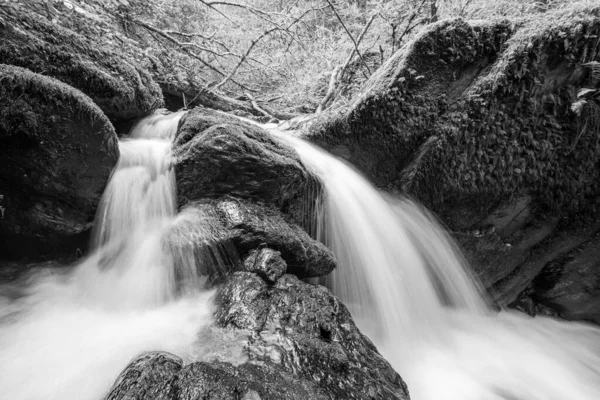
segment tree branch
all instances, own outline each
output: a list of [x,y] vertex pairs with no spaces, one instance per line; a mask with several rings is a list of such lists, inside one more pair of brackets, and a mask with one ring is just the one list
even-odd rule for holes
[[354,44],[355,50],[359,56],[367,70],[370,76],[371,72],[370,69],[367,64],[363,57],[358,48],[358,44],[352,35],[347,28],[334,6],[331,2],[330,0],[326,0],[336,16],[338,20]]

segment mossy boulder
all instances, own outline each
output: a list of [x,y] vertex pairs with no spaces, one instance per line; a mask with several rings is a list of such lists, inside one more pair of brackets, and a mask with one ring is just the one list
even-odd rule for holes
[[282,211],[293,222],[309,230],[312,222],[312,209],[314,198],[307,194],[319,191],[321,187],[318,178],[303,165],[295,151],[258,126],[224,113],[201,108],[196,108],[182,117],[174,144],[174,160],[180,205],[207,198],[219,198],[226,195],[270,205]]
[[77,248],[85,247],[85,233],[91,226],[97,203],[119,154],[116,134],[109,120],[90,98],[79,91],[55,79],[40,75],[19,67],[0,64],[0,170],[0,204],[2,211],[0,222],[0,258],[15,259],[25,258],[32,259],[48,258],[67,253],[74,254]]
[[345,306],[324,287],[304,283],[292,275],[283,275],[274,283],[262,280],[260,276],[249,272],[238,272],[233,274],[217,296],[217,326],[247,338],[244,350],[247,361],[239,365],[216,361],[192,362],[184,366],[181,359],[165,353],[155,353],[144,355],[130,364],[122,373],[106,398],[111,400],[143,398],[149,394],[168,400],[215,399],[260,399],[265,400],[294,399],[353,399],[404,400],[409,399],[407,387],[401,378],[377,351],[373,344],[358,330]]
[[[480,278],[502,306],[510,303],[545,266],[531,257],[548,262],[561,255],[552,249],[562,249],[567,253],[589,240],[594,231],[586,226],[597,220],[600,191],[600,48],[600,6],[575,5],[528,20],[504,21],[481,21],[447,20],[429,26],[399,51],[372,76],[348,110],[321,118],[309,128],[308,137],[357,165],[382,188],[416,197],[438,215],[462,245]],[[579,244],[570,243],[566,232],[584,235]]]
[[127,54],[119,53],[118,46],[104,46],[100,37],[85,37],[63,26],[54,23],[43,16],[29,10],[23,5],[17,3],[0,5],[0,59],[3,63],[23,67],[40,74],[58,79],[78,89],[90,97],[112,121],[121,121],[142,117],[149,114],[162,105],[163,101],[161,89],[148,72],[142,68]]

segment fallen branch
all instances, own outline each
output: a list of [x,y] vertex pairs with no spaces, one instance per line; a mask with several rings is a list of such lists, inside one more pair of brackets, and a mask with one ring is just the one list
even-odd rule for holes
[[250,93],[246,92],[245,93],[246,97],[247,96],[251,103],[253,108],[265,116],[270,118],[274,118],[274,116],[270,114],[259,106],[255,99]]

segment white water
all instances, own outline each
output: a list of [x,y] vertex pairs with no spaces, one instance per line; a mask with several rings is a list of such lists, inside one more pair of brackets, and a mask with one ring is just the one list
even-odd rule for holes
[[[96,218],[92,254],[77,265],[62,271],[39,272],[10,290],[20,292],[19,296],[0,297],[0,398],[16,400],[93,400],[102,398],[123,368],[141,352],[160,350],[172,352],[187,360],[210,359],[216,356],[210,349],[224,347],[218,335],[212,334],[212,291],[201,290],[202,282],[196,271],[202,267],[175,243],[182,218],[175,216],[175,182],[170,163],[170,147],[181,113],[145,119],[133,129],[131,136],[120,142],[121,156],[102,199]],[[241,359],[241,348],[233,342],[221,356],[235,362]]]
[[503,312],[498,315],[488,310],[460,255],[449,238],[427,213],[409,200],[394,200],[379,193],[360,175],[342,161],[308,143],[284,133],[272,131],[296,149],[304,163],[322,179],[325,191],[323,202],[318,206],[317,236],[334,251],[339,263],[338,269],[328,278],[328,286],[348,305],[360,328],[372,338],[380,350],[406,381],[413,400],[596,400],[600,398],[600,330],[583,324],[569,323],[542,317],[532,318],[516,312]]

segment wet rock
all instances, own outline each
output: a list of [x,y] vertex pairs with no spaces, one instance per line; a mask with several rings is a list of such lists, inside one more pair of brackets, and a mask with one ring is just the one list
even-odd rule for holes
[[0,258],[13,259],[28,258],[32,260],[54,257],[63,254],[75,254],[77,248],[84,248],[87,242],[86,231],[90,228],[98,201],[118,157],[117,137],[110,122],[92,100],[77,90],[52,78],[36,74],[19,67],[0,65],[0,170],[0,204],[2,211],[0,222]]
[[[307,284],[290,275],[284,275],[270,286],[254,273],[238,272],[232,275],[218,296],[217,322],[224,329],[248,333],[246,349],[249,361],[238,366],[218,361],[193,362],[179,369],[173,368],[157,378],[156,382],[167,383],[169,396],[163,398],[171,400],[204,398],[209,399],[376,399],[409,399],[408,392],[402,379],[381,356],[371,342],[358,331],[344,305],[324,287]],[[107,399],[141,399],[147,393],[154,393],[158,386],[146,379],[138,379],[150,376],[158,370],[164,371],[162,355],[158,354],[134,362],[123,372]]]
[[175,376],[182,368],[182,360],[172,354],[161,352],[145,354],[139,357],[130,364],[127,369],[120,374],[109,393],[105,398],[107,400],[113,400],[126,399],[130,400],[139,399],[165,400],[172,399],[171,394],[172,390],[171,386]]
[[[196,258],[201,260],[200,265],[218,264],[217,270],[203,270],[202,273],[221,277],[227,272],[233,269],[244,269],[241,261],[248,257],[257,256],[256,249],[262,246],[270,248],[263,250],[262,256],[258,256],[255,268],[264,263],[266,278],[270,276],[274,277],[283,271],[305,278],[328,275],[337,266],[332,252],[321,243],[313,239],[299,226],[287,221],[277,209],[232,198],[222,200],[196,202],[191,204],[184,210],[171,240],[173,246],[181,246],[177,253],[194,253]],[[268,254],[270,258],[262,258]]]
[[263,249],[253,250],[244,261],[244,269],[249,272],[252,272],[261,276],[269,282],[274,282],[286,272],[287,265],[280,255],[280,252],[267,248],[261,248]]
[[[219,296],[220,307],[217,313],[218,323],[224,327],[253,331],[248,347],[250,361],[279,368],[315,383],[332,398],[383,399],[407,398],[408,394],[402,380],[386,361],[380,356],[371,342],[359,332],[345,306],[324,287],[304,283],[292,275],[284,275],[272,286],[268,286],[254,275],[246,272],[238,272],[233,275]],[[246,296],[250,287],[253,296]]]
[[316,193],[321,188],[317,178],[304,167],[295,151],[283,144],[259,127],[226,114],[205,109],[196,108],[188,113],[182,118],[174,145],[175,165],[178,188],[178,197],[180,205],[206,198],[217,198],[227,195],[260,202],[275,206],[291,217],[294,222],[308,229],[312,221],[312,211],[314,196],[307,196],[311,191]]
[[162,91],[147,71],[140,67],[132,57],[118,53],[117,46],[107,47],[99,37],[81,35],[61,25],[54,23],[43,16],[29,10],[25,6],[16,4],[0,6],[0,34],[2,38],[0,45],[0,59],[3,63],[23,67],[40,74],[58,79],[80,90],[91,98],[113,122],[143,117],[162,105]]

